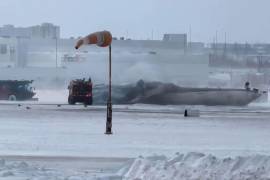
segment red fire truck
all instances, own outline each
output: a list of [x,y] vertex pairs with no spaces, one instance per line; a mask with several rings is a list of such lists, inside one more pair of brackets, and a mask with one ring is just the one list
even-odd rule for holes
[[88,80],[82,79],[72,80],[69,85],[68,87],[69,91],[68,102],[70,105],[73,105],[77,103],[77,102],[82,103],[86,105],[92,105],[93,100],[92,93],[92,82],[90,78]]

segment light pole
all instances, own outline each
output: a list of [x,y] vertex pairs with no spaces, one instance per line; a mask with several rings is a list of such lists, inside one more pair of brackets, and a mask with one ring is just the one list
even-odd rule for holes
[[111,48],[112,36],[110,32],[108,31],[99,31],[101,32],[97,32],[90,34],[87,36],[83,38],[78,40],[76,45],[75,48],[77,49],[81,47],[82,45],[87,44],[95,44],[100,47],[109,47],[109,88],[108,93],[107,110],[106,129],[105,134],[110,135],[112,134],[112,105],[111,86]]

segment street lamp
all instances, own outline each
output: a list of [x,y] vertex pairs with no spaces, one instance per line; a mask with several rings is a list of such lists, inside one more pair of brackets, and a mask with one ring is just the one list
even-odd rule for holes
[[90,34],[87,36],[83,38],[78,40],[76,44],[75,48],[78,49],[83,45],[88,44],[95,44],[100,47],[109,47],[109,88],[107,106],[107,113],[106,130],[105,134],[109,135],[112,134],[112,107],[111,88],[111,48],[112,36],[110,32],[108,31],[99,31],[101,32],[97,32]]

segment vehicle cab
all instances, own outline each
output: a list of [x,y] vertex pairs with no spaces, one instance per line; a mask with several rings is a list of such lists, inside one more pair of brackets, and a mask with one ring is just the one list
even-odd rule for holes
[[82,79],[72,80],[69,85],[68,88],[69,90],[68,103],[72,105],[76,104],[77,102],[82,103],[86,105],[92,105],[93,100],[92,95],[92,82],[90,78],[88,80]]

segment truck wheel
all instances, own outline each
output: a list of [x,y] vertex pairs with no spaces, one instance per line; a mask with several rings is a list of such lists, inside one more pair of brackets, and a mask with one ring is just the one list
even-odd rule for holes
[[85,104],[90,105],[92,105],[92,98],[88,98],[86,102],[85,103]]
[[75,105],[75,103],[76,103],[72,97],[68,97],[68,103],[71,105]]
[[17,99],[15,95],[9,95],[8,100],[11,101],[16,101]]
[[89,101],[89,105],[92,105],[93,103],[93,98],[90,98]]

